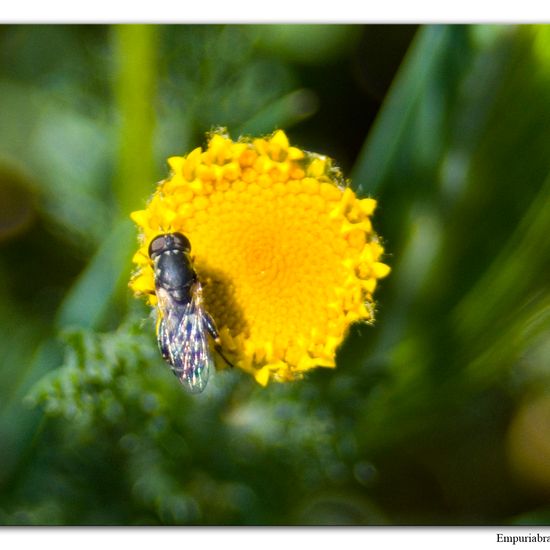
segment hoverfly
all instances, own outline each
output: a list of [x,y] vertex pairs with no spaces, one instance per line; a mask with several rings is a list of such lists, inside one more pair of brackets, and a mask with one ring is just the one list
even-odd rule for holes
[[221,352],[221,343],[218,331],[212,318],[204,309],[201,284],[193,267],[190,256],[191,246],[189,240],[181,233],[176,232],[157,235],[150,243],[148,253],[154,265],[154,274],[156,294],[158,300],[157,341],[162,355],[182,384],[192,393],[201,393],[207,385],[209,372],[213,367],[213,359],[208,340],[208,333],[212,337],[215,349],[228,365],[232,366]]

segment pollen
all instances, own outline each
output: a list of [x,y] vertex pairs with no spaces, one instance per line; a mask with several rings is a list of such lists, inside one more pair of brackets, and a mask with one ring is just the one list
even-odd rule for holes
[[305,372],[316,367],[335,367],[335,355],[353,322],[372,322],[375,309],[373,296],[378,280],[388,275],[390,268],[382,262],[384,249],[370,222],[377,203],[373,198],[358,199],[330,158],[291,146],[285,133],[280,130],[268,137],[233,141],[222,129],[210,134],[207,147],[195,149],[185,157],[169,158],[170,176],[159,184],[145,209],[133,213],[132,218],[140,230],[140,246],[133,259],[137,267],[129,285],[136,294],[147,296],[152,307],[156,304],[153,269],[147,255],[149,243],[158,233],[181,232],[190,240],[194,265],[202,285],[205,307],[218,327],[224,352],[234,365],[253,375],[257,382],[265,386],[271,381],[287,382],[302,377]]

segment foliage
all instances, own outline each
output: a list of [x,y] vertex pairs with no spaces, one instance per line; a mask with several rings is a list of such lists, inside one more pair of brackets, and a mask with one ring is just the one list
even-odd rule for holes
[[[219,524],[459,524],[550,523],[549,371],[550,171],[550,34],[547,27],[485,26],[366,27],[314,26],[50,26],[2,26],[0,57],[0,332],[3,352],[0,373],[0,523],[64,525]],[[285,128],[294,143],[335,157],[359,194],[376,196],[380,206],[374,221],[390,254],[391,276],[381,284],[376,325],[355,327],[339,354],[337,369],[312,372],[304,381],[261,388],[243,374],[229,369],[217,372],[203,395],[185,395],[158,355],[149,313],[127,291],[131,252],[135,247],[135,229],[127,219],[128,210],[139,208],[166,171],[164,158],[192,150],[212,126],[227,126],[233,136]]]

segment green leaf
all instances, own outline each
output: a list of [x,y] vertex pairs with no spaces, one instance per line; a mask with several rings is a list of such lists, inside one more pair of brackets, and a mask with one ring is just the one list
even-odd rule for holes
[[130,260],[134,251],[135,233],[135,228],[130,219],[119,223],[101,245],[87,267],[67,294],[57,313],[55,323],[58,328],[62,328],[74,326],[79,327],[98,328],[105,320],[110,310],[120,297],[120,293],[127,290],[127,284],[130,273]]

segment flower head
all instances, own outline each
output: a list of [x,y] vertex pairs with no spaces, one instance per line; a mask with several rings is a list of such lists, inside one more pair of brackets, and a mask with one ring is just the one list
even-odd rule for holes
[[181,231],[191,241],[194,266],[203,285],[205,307],[217,325],[225,352],[235,365],[252,374],[264,386],[271,380],[286,381],[301,377],[304,372],[315,367],[334,367],[336,351],[353,322],[373,320],[373,294],[378,280],[389,273],[390,268],[380,261],[383,249],[370,221],[377,202],[371,198],[359,199],[343,181],[340,172],[327,157],[307,152],[290,145],[284,131],[279,131],[265,138],[232,140],[222,131],[211,133],[206,149],[197,148],[184,157],[172,157],[168,161],[172,171],[170,177],[159,184],[145,210],[134,212],[131,217],[141,229],[140,248],[133,258],[138,268],[130,283],[134,293],[148,295],[150,304],[156,304],[153,268],[147,252],[150,241],[160,233]]

